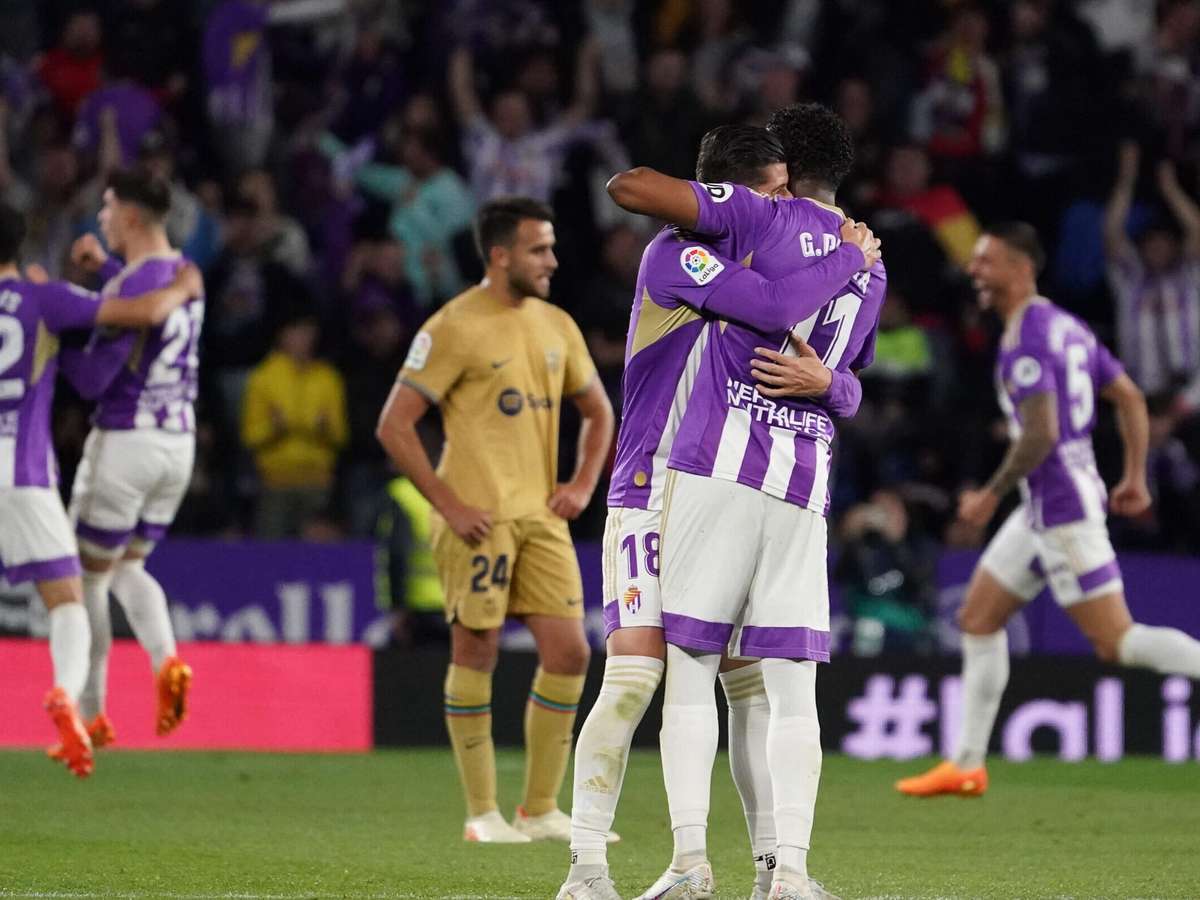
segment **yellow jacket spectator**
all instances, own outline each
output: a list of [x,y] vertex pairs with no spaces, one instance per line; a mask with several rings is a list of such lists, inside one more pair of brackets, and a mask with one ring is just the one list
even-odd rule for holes
[[260,537],[274,538],[299,536],[308,520],[323,510],[328,501],[339,450],[347,442],[348,426],[342,377],[332,366],[313,357],[319,334],[316,320],[303,316],[285,324],[280,331],[275,350],[251,372],[244,399],[242,414],[242,439],[254,457],[262,486],[257,515],[257,532]]

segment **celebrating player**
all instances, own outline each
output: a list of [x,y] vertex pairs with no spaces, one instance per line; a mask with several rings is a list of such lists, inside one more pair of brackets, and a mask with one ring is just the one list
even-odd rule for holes
[[[712,892],[712,874],[705,855],[710,772],[718,740],[712,685],[725,646],[736,656],[763,658],[762,666],[725,675],[726,692],[758,708],[739,712],[769,721],[769,728],[749,723],[741,731],[766,744],[766,758],[734,747],[731,762],[747,814],[754,851],[772,871],[771,898],[813,897],[807,874],[807,857],[821,758],[815,699],[815,662],[828,660],[828,602],[824,531],[833,422],[821,403],[779,396],[792,371],[779,360],[794,352],[792,338],[805,339],[829,369],[847,372],[869,365],[886,279],[881,263],[853,277],[835,299],[793,329],[761,333],[734,323],[711,330],[691,400],[679,426],[667,466],[673,470],[664,491],[661,586],[667,648],[667,678],[661,746],[675,845],[671,867],[642,897],[705,897]],[[842,120],[818,104],[802,104],[776,112],[769,127],[784,143],[793,193],[808,199],[774,204],[741,187],[709,193],[646,170],[626,174],[627,186],[616,185],[617,202],[635,211],[660,216],[714,236],[716,250],[771,277],[838,250],[843,214],[830,204],[853,159],[853,144]],[[772,387],[757,388],[746,381],[755,367]],[[762,812],[762,800],[773,805],[774,816]]]
[[[192,670],[178,657],[165,595],[159,583],[144,569],[144,561],[169,528],[189,485],[195,449],[193,403],[196,398],[199,366],[198,345],[204,313],[203,293],[198,292],[155,327],[106,342],[84,356],[71,359],[81,372],[74,380],[91,384],[98,403],[72,490],[70,511],[78,536],[83,569],[83,591],[92,631],[89,675],[79,704],[95,745],[104,746],[116,737],[112,724],[104,711],[111,632],[108,598],[110,585],[151,663],[157,691],[156,731],[161,737],[176,728],[185,716]],[[170,245],[164,224],[170,203],[169,185],[144,169],[117,170],[109,179],[98,221],[108,247],[127,262],[122,269],[91,236],[79,240],[72,251],[77,262],[108,277],[101,294],[107,297],[126,297],[168,284],[187,263]]]
[[[511,843],[547,838],[569,840],[570,820],[555,802],[570,754],[572,728],[590,654],[582,626],[582,582],[566,520],[577,517],[591,498],[611,440],[614,416],[578,328],[565,311],[545,302],[556,266],[552,212],[542,203],[524,198],[490,200],[476,215],[476,242],[487,271],[483,282],[448,302],[419,331],[379,421],[378,436],[396,464],[435,508],[432,542],[451,624],[451,661],[445,682],[446,721],[467,800],[466,840]],[[497,662],[500,627],[506,616],[519,617],[534,636],[540,660],[525,713],[526,773],[524,799],[510,827],[497,809],[491,718],[492,673]],[[557,484],[559,409],[564,396],[573,400],[583,418],[575,473],[568,483]],[[441,407],[446,442],[436,474],[414,427],[433,402]]]
[[970,270],[981,306],[995,310],[1005,324],[996,370],[999,405],[1007,416],[1012,443],[999,468],[983,488],[963,492],[959,502],[959,516],[975,526],[985,527],[1006,493],[1019,486],[1022,501],[988,545],[972,577],[959,618],[962,630],[963,674],[962,722],[956,755],[923,775],[900,780],[896,789],[912,796],[983,795],[988,786],[985,758],[997,711],[1010,671],[1005,623],[1046,586],[1105,661],[1200,679],[1200,643],[1178,630],[1135,624],[1125,602],[1121,573],[1106,530],[1106,493],[1096,466],[1091,439],[1098,395],[1114,405],[1124,450],[1124,472],[1107,499],[1107,507],[1118,515],[1137,516],[1151,504],[1145,472],[1149,425],[1143,394],[1085,324],[1037,294],[1036,277],[1045,258],[1033,228],[1022,222],[990,227],[976,244]]
[[[577,747],[572,822],[572,868],[558,895],[561,900],[617,897],[608,875],[605,836],[612,824],[631,739],[661,677],[665,652],[658,575],[660,517],[669,456],[676,426],[686,408],[714,315],[734,318],[768,332],[802,321],[828,301],[853,273],[877,260],[874,238],[863,225],[843,224],[841,249],[774,283],[751,270],[721,257],[694,235],[671,228],[661,231],[644,253],[632,309],[623,380],[623,406],[604,545],[605,613],[608,659],[601,691],[582,729]],[[784,148],[766,130],[751,126],[721,126],[703,137],[696,166],[700,182],[742,183],[766,197],[788,197]],[[836,373],[837,388],[823,399],[840,414],[852,414],[861,393],[853,374]],[[725,190],[717,183],[706,190]]]
[[33,580],[49,614],[54,684],[44,703],[60,735],[55,754],[80,778],[93,771],[92,743],[78,713],[77,704],[87,676],[90,630],[85,610],[76,542],[57,490],[58,468],[51,441],[50,417],[58,358],[58,334],[71,329],[90,329],[96,325],[136,328],[160,324],[173,310],[200,291],[199,272],[192,266],[181,268],[165,288],[129,300],[101,299],[94,294],[57,282],[36,283],[21,278],[16,258],[25,233],[23,218],[11,208],[0,206],[0,559],[9,582]]

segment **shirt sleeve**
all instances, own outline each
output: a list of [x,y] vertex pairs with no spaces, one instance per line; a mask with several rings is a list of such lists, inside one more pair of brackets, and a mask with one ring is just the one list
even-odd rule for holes
[[466,363],[462,349],[466,343],[452,319],[440,312],[429,319],[414,338],[398,378],[399,381],[412,387],[422,394],[432,403],[438,404],[463,373]]
[[596,368],[587,348],[586,341],[577,324],[569,315],[563,313],[567,343],[567,354],[563,387],[563,395],[569,397],[583,392],[590,385],[596,374]]
[[722,237],[737,232],[747,246],[757,245],[768,224],[778,213],[778,206],[774,201],[743,186],[726,183],[707,183],[689,182],[697,199],[699,209],[695,231],[709,236]]
[[1095,369],[1095,377],[1098,387],[1102,388],[1110,384],[1125,371],[1124,366],[1108,349],[1104,344],[1097,341]]
[[137,336],[136,332],[128,330],[117,330],[110,333],[94,332],[85,347],[64,347],[59,351],[59,370],[85,400],[97,400],[115,379],[127,362]]
[[95,324],[101,300],[97,294],[68,283],[55,281],[36,286],[43,320],[50,331],[55,334],[72,329],[91,329]]
[[861,403],[862,395],[862,388],[861,383],[854,373],[833,370],[830,387],[823,396],[819,398],[827,410],[834,415],[843,418],[850,418],[856,414]]
[[1043,341],[1023,338],[1016,351],[1008,355],[1002,374],[1007,388],[1014,405],[1018,406],[1027,398],[1036,394],[1056,392],[1057,383],[1054,371],[1054,362],[1050,351]]

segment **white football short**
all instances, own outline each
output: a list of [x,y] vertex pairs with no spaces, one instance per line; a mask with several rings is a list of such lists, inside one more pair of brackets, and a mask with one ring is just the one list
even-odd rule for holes
[[111,430],[93,429],[85,442],[82,460],[77,470],[70,502],[70,516],[75,525],[81,550],[91,555],[111,559],[120,556],[128,544],[145,555],[165,535],[187,491],[194,461],[195,439],[192,433],[174,433],[151,429]]
[[615,629],[631,627],[662,627],[662,607],[659,582],[660,568],[660,511],[617,507],[608,510],[602,547],[603,591],[603,615],[606,639]]
[[662,570],[660,578],[665,636],[669,642],[696,650],[750,658],[766,657],[828,661],[830,644],[826,521],[822,515],[739,483],[673,470],[668,477],[662,515]]
[[0,561],[3,565],[5,579],[12,583],[58,579],[81,573],[75,536],[56,488],[36,487],[0,487]]
[[1123,590],[1122,576],[1104,522],[1082,521],[1037,531],[1030,525],[1027,508],[1020,506],[1008,518],[989,544],[979,564],[1009,591],[1026,601],[1033,600],[1047,584],[1057,603],[1063,607]]

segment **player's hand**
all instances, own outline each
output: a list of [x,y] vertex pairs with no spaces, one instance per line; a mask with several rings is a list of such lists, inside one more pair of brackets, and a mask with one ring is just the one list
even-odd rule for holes
[[958,517],[968,524],[981,528],[987,525],[994,514],[999,504],[999,497],[993,492],[986,488],[965,490],[960,494],[958,508]]
[[864,258],[863,270],[870,269],[881,257],[881,243],[866,224],[848,219],[841,226],[841,236],[843,243],[849,243],[859,248]]
[[832,372],[825,366],[812,348],[801,338],[791,334],[790,339],[798,354],[794,358],[764,347],[758,347],[754,349],[760,358],[751,360],[751,373],[758,383],[758,393],[768,397],[815,397],[823,395],[829,388],[832,382]]
[[31,263],[25,266],[24,272],[26,280],[36,284],[46,284],[50,279],[49,274],[45,268],[37,263]]
[[1110,494],[1110,508],[1113,513],[1120,516],[1133,517],[1139,516],[1151,506],[1151,496],[1145,479],[1122,479],[1112,490]]
[[590,502],[592,491],[574,482],[559,484],[552,494],[548,502],[548,506],[552,512],[564,519],[573,520],[577,518]]
[[108,256],[98,238],[93,234],[89,233],[81,236],[73,242],[70,256],[72,263],[90,273],[96,273],[107,262]]
[[492,525],[491,515],[487,512],[456,501],[441,513],[455,535],[469,545],[473,547],[489,535]]
[[189,298],[200,297],[203,293],[203,280],[199,269],[194,263],[188,262],[176,272],[173,282],[173,286],[184,290]]

